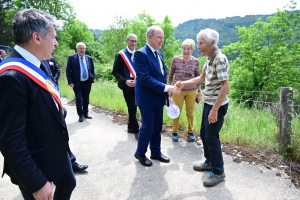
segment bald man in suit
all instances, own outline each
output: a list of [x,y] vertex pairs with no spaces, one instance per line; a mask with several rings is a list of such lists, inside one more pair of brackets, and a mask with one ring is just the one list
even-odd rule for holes
[[163,108],[166,103],[168,107],[168,93],[175,92],[173,93],[178,93],[182,90],[174,86],[166,84],[167,70],[162,54],[159,50],[162,46],[164,39],[164,31],[158,26],[152,26],[147,29],[147,44],[143,47],[135,52],[134,67],[137,76],[135,90],[136,94],[136,104],[140,110],[142,121],[142,126],[139,132],[138,143],[136,151],[134,155],[139,161],[143,165],[148,167],[152,166],[152,162],[145,156],[148,146],[150,143],[151,157],[152,160],[158,160],[166,163],[171,162],[169,158],[161,153],[161,134],[163,118]]

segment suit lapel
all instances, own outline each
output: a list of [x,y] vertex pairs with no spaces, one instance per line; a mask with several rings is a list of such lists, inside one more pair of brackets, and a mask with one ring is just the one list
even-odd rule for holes
[[160,74],[162,75],[159,62],[158,58],[156,58],[154,53],[152,51],[148,45],[146,45],[146,48],[147,56],[152,60],[153,64]]
[[57,107],[54,101],[54,100],[50,94],[43,89],[44,88],[39,87],[40,92],[42,95],[45,101],[45,103],[46,105],[55,117],[64,127],[66,127],[65,120],[64,122],[63,116],[61,112],[61,109],[58,109],[59,107],[59,105],[57,109]]

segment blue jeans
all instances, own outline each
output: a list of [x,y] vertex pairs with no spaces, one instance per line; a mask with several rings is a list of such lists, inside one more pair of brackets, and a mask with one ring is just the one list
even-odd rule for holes
[[[72,167],[70,160],[71,159],[68,159],[69,161],[66,167],[66,170],[62,177],[58,180],[53,182],[56,187],[55,190],[53,200],[70,200],[72,192],[76,186],[76,180],[73,172]],[[20,189],[23,197],[26,200],[35,200],[32,193],[30,193],[27,189],[26,191],[23,187],[19,186]]]
[[203,110],[201,127],[200,132],[200,136],[203,144],[204,150],[204,156],[206,160],[205,162],[210,163],[211,163],[212,168],[212,172],[217,175],[221,175],[224,171],[224,166],[221,147],[221,143],[219,137],[219,133],[221,129],[224,122],[224,116],[226,115],[228,108],[228,104],[226,104],[220,107],[218,111],[217,122],[210,124],[209,124],[208,120],[208,116],[212,107],[213,106],[205,103],[204,102],[204,106]]

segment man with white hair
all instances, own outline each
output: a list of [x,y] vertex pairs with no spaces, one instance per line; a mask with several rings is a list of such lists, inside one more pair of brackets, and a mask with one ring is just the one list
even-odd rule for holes
[[194,78],[190,80],[176,83],[177,87],[181,88],[193,85],[197,85],[205,82],[205,88],[203,93],[204,97],[204,104],[200,134],[204,149],[204,153],[205,161],[196,163],[193,165],[194,170],[201,171],[211,171],[211,172],[208,178],[204,180],[203,185],[207,187],[213,187],[225,179],[224,166],[221,147],[221,143],[219,137],[219,133],[222,127],[224,121],[224,117],[227,112],[229,100],[227,96],[230,89],[229,82],[229,64],[227,58],[219,49],[217,45],[219,39],[219,35],[217,31],[210,29],[204,29],[199,32],[197,36],[198,48],[202,55],[202,56],[206,56],[206,61],[203,67],[202,74],[198,77]]
[[92,119],[92,118],[88,113],[89,96],[91,88],[92,83],[94,83],[94,64],[93,60],[91,56],[85,54],[86,46],[84,42],[80,42],[76,44],[77,53],[70,55],[68,59],[66,70],[66,74],[68,83],[73,89],[75,94],[76,100],[76,105],[77,113],[79,117],[79,122],[83,122],[84,118]]
[[181,93],[180,89],[174,86],[166,84],[167,70],[164,60],[163,55],[159,50],[161,49],[164,39],[164,33],[161,27],[155,25],[148,28],[146,34],[147,41],[146,45],[135,52],[134,67],[137,79],[136,80],[135,90],[136,94],[136,104],[139,108],[141,114],[142,124],[139,132],[137,148],[134,155],[136,159],[138,159],[141,164],[147,167],[152,166],[152,162],[145,155],[149,145],[151,153],[150,159],[166,163],[170,163],[170,158],[161,153],[161,134],[163,118],[163,111],[164,105],[170,106],[168,102],[169,97],[168,93]]

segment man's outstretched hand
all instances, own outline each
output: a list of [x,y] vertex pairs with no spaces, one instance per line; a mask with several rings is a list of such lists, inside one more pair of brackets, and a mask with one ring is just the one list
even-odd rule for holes
[[173,86],[169,85],[168,89],[168,93],[177,93],[175,94],[181,93],[181,89],[175,86]]
[[182,82],[181,81],[177,81],[175,85],[177,87],[181,89],[183,89],[184,86]]

